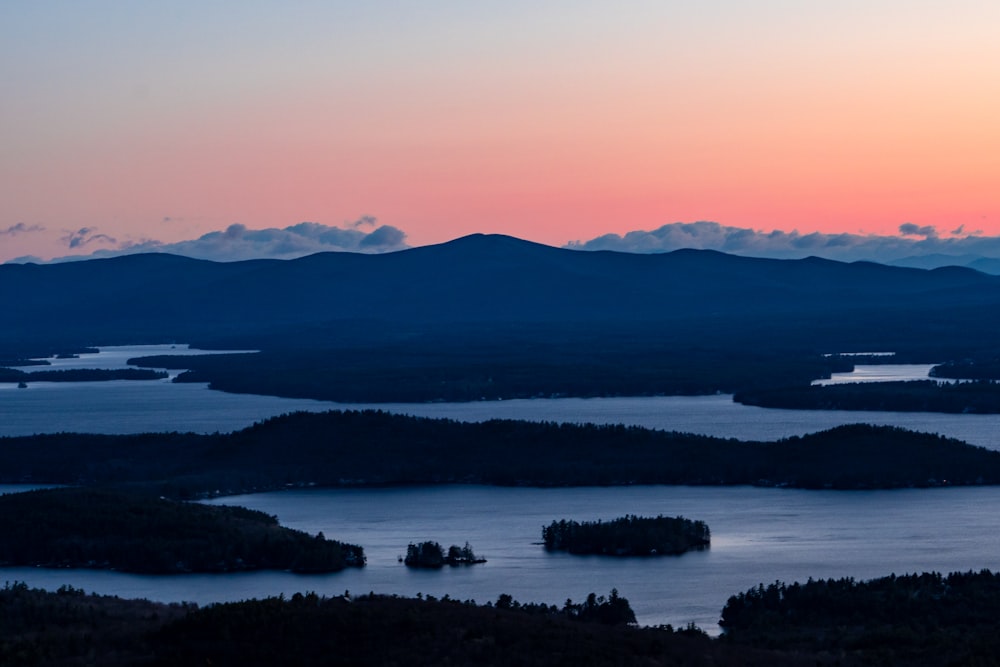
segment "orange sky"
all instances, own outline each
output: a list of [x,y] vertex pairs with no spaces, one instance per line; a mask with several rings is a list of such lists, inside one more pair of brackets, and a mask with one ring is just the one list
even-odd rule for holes
[[407,231],[410,244],[433,243],[476,231],[506,233],[552,244],[682,221],[711,220],[740,228],[893,234],[905,222],[1000,235],[1000,59],[1000,5],[978,2],[785,2],[623,3],[429,2],[403,8],[393,3],[299,2],[280,7],[271,3],[143,3],[128,7],[105,0],[78,6],[70,2],[41,8],[22,2],[0,8],[0,146],[0,261],[25,254],[67,255],[66,234],[86,226],[124,243],[148,238],[174,242],[240,223],[252,228],[282,227],[306,220],[334,226],[366,214]]

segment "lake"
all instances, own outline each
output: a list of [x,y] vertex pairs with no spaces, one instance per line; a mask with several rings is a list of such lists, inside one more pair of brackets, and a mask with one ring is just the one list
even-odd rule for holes
[[[311,576],[269,572],[216,575],[149,576],[97,571],[0,568],[0,578],[53,590],[65,584],[96,592],[161,600],[206,603],[305,591],[447,595],[484,602],[507,592],[519,600],[562,604],[568,597],[580,602],[590,591],[606,595],[613,587],[630,600],[641,623],[684,625],[692,621],[713,634],[725,599],[758,584],[826,577],[870,578],[895,573],[1000,568],[1000,487],[851,492],[786,490],[743,487],[643,487],[540,489],[453,486],[425,488],[290,491],[216,499],[213,504],[240,504],[276,515],[285,525],[364,546],[369,559],[366,569]],[[151,431],[232,431],[267,417],[296,410],[376,407],[409,414],[473,421],[497,418],[574,422],[619,423],[745,439],[772,440],[856,422],[888,424],[941,433],[1000,450],[1000,415],[775,410],[738,405],[728,396],[513,400],[449,404],[352,405],[215,392],[203,385],[150,381],[30,384],[28,390],[0,384],[0,436],[65,431],[124,433]],[[610,519],[627,514],[662,514],[705,520],[713,532],[711,549],[678,557],[620,559],[547,553],[539,544],[542,526],[556,519]],[[396,562],[408,543],[426,540],[462,545],[467,542],[490,561],[482,566],[415,572]],[[130,356],[189,352],[181,346],[102,348],[101,354],[53,361],[53,367],[121,368]],[[909,379],[925,378],[929,367],[858,367],[854,374]]]
[[[47,570],[36,568],[0,568],[0,578],[54,590],[64,583],[96,592],[171,601],[211,602],[310,591],[331,595],[345,592],[447,595],[485,602],[507,592],[519,600],[561,604],[568,598],[581,602],[590,591],[606,595],[614,587],[631,602],[640,623],[684,625],[691,621],[714,635],[722,606],[729,596],[762,583],[850,576],[861,579],[914,572],[1000,569],[1000,488],[992,487],[850,492],[812,491],[744,487],[631,487],[549,489],[448,486],[393,489],[289,491],[214,499],[211,504],[238,504],[276,515],[284,525],[363,546],[368,558],[367,568],[324,575],[294,575],[283,572],[201,575],[148,576],[96,571]],[[675,557],[621,559],[546,552],[540,544],[542,526],[556,519],[605,520],[628,514],[682,516],[706,521],[712,530],[712,548]],[[467,540],[487,564],[436,571],[411,570],[396,561],[409,543],[427,540],[463,545]]]
[[[241,429],[265,418],[299,410],[359,409],[376,408],[410,415],[480,421],[497,418],[582,423],[617,423],[732,438],[771,441],[854,423],[890,425],[945,435],[1000,451],[1000,415],[957,415],[925,413],[787,410],[746,406],[732,402],[731,395],[601,398],[530,399],[453,403],[401,404],[341,404],[321,401],[226,393],[209,390],[205,384],[175,384],[165,380],[73,383],[31,382],[28,389],[17,389],[14,383],[0,383],[0,436],[67,431],[116,434],[160,431],[225,432]],[[101,348],[101,353],[68,360],[53,360],[50,368],[87,367],[111,368],[124,367],[127,359],[134,356],[191,353],[185,346],[162,345]],[[892,379],[926,379],[928,365],[893,366]],[[853,377],[869,376],[882,366],[857,366]],[[845,381],[846,375],[837,374],[837,381]]]

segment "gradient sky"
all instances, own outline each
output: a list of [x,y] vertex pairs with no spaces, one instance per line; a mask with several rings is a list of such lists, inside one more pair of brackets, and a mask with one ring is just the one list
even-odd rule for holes
[[0,261],[27,254],[49,257],[151,239],[173,242],[239,225],[282,228],[305,221],[338,226],[368,214],[407,233],[410,245],[438,242],[476,231],[506,233],[554,245],[680,221],[713,220],[725,225],[770,230],[894,234],[903,223],[1000,235],[1000,3],[978,1],[824,0],[476,1],[220,1],[4,0],[0,13]]

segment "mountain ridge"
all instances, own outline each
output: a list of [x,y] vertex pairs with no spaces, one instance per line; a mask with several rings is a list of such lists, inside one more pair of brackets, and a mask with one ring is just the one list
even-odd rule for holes
[[1000,277],[955,267],[928,270],[860,262],[847,263],[817,258],[790,260],[743,257],[710,250],[684,249],[658,255],[555,248],[508,236],[477,234],[434,245],[375,255],[344,252],[319,253],[296,259],[216,262],[160,253],[141,254],[50,265],[0,264],[0,344],[26,344],[33,339],[51,339],[57,330],[80,343],[99,344],[198,337],[254,335],[342,323],[377,321],[421,328],[520,323],[565,326],[614,324],[625,328],[717,317],[762,318],[833,317],[840,313],[941,313],[1000,307]]

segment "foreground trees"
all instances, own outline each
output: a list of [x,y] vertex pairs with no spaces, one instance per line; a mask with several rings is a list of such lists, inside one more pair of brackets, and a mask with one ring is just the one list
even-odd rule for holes
[[0,588],[0,664],[7,665],[226,665],[443,665],[654,665],[799,667],[873,665],[914,665],[919,666],[996,665],[1000,648],[1000,575],[984,571],[942,575],[935,573],[885,577],[865,582],[847,579],[761,586],[731,598],[723,612],[724,636],[714,640],[696,628],[634,627],[629,603],[612,589],[610,596],[588,595],[584,602],[555,605],[518,602],[507,594],[486,605],[421,595],[417,599],[375,595],[323,597],[314,593],[197,607],[93,595],[65,587],[56,592],[39,591],[17,583]]
[[888,664],[926,665],[949,664],[997,664],[1000,647],[1000,575],[984,570],[978,572],[895,575],[864,581],[851,578],[808,581],[804,583],[762,585],[731,597],[723,609],[720,624],[726,631],[725,640],[743,645],[793,647],[808,651],[858,656]]

